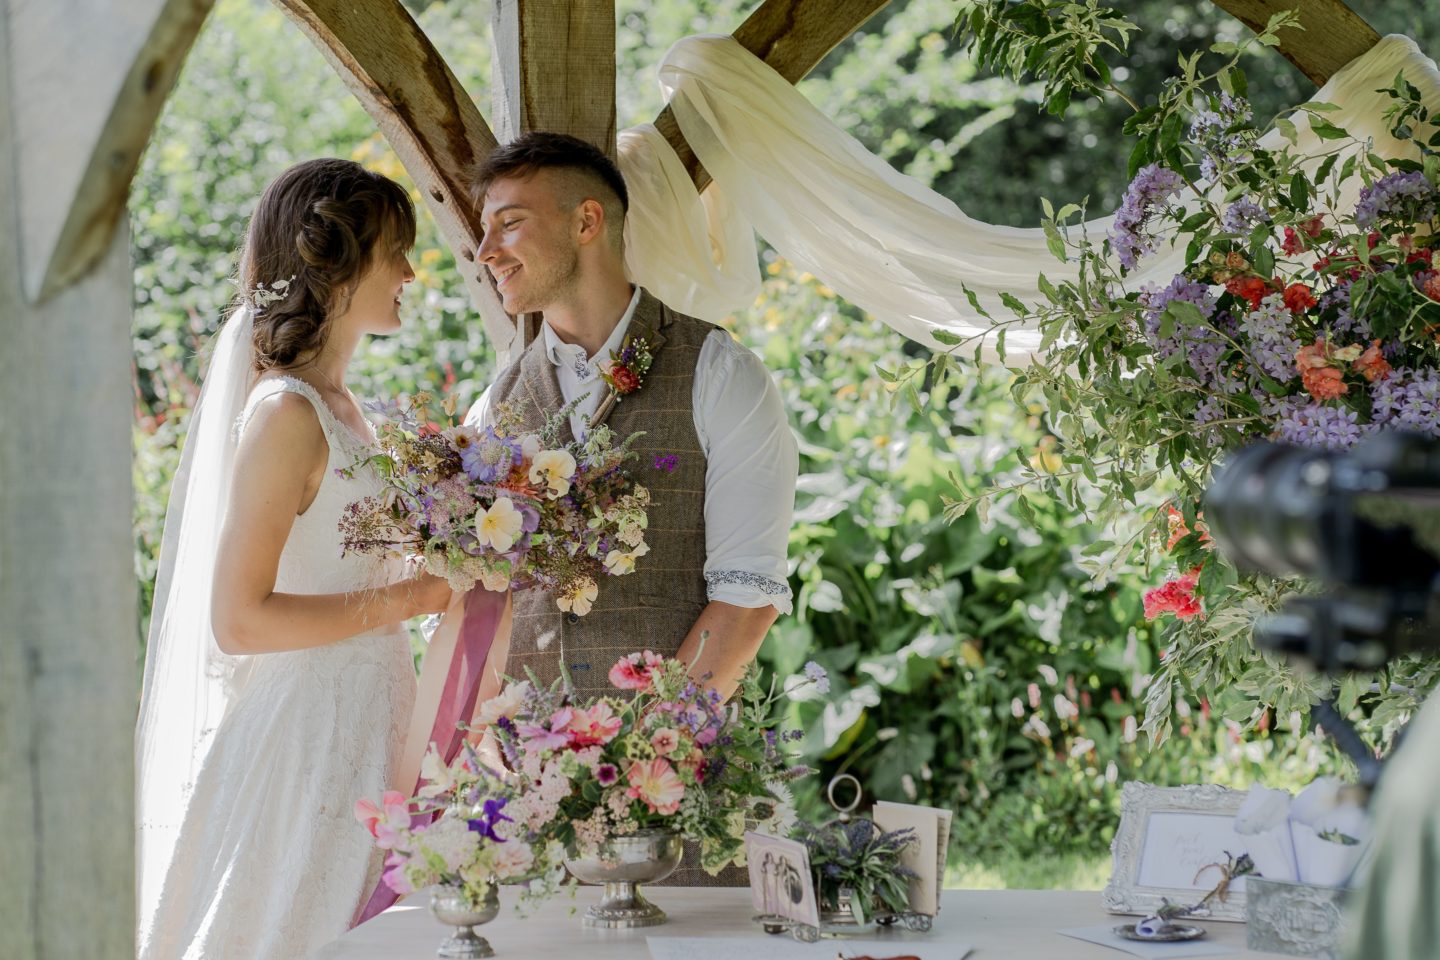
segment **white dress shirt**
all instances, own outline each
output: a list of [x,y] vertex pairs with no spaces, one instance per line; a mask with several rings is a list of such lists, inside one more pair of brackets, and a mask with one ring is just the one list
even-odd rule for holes
[[[775,384],[759,358],[723,330],[715,330],[704,341],[698,359],[692,393],[694,426],[707,461],[704,513],[707,557],[703,570],[709,599],[750,609],[773,604],[782,615],[791,611],[792,599],[787,580],[787,551],[798,471],[798,452]],[[564,342],[546,322],[540,332],[566,404],[584,395],[571,416],[572,431],[577,439],[585,437],[589,420],[608,390],[598,372],[621,347],[640,297],[639,286],[613,333],[592,358],[581,346]],[[487,422],[491,410],[489,387],[469,410],[466,420],[471,424]]]

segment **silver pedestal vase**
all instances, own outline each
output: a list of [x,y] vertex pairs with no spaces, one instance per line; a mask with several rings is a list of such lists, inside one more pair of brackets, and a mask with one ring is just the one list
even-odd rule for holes
[[641,883],[653,883],[665,879],[676,869],[682,857],[683,843],[677,831],[661,828],[650,828],[629,835],[609,838],[596,856],[567,858],[565,862],[570,873],[584,883],[605,885],[602,901],[586,911],[584,926],[602,928],[636,928],[660,925],[667,919],[663,910],[646,900],[640,890]]
[[444,885],[434,888],[431,895],[430,908],[435,917],[443,923],[457,928],[455,933],[441,944],[436,956],[442,960],[479,960],[496,956],[487,939],[476,934],[473,927],[493,920],[499,913],[498,886],[492,882],[487,888],[485,895],[478,906],[472,906],[461,887]]

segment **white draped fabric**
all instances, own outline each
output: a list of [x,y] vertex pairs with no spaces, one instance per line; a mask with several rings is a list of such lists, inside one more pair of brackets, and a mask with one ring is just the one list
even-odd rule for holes
[[[675,308],[712,321],[751,304],[758,289],[754,233],[850,301],[911,339],[935,346],[934,329],[993,341],[992,322],[975,310],[965,293],[967,287],[995,319],[1014,318],[999,302],[1002,291],[1028,302],[1039,299],[1038,274],[1057,282],[1075,277],[1075,264],[1058,262],[1047,250],[1043,230],[990,225],[969,217],[951,201],[889,166],[818,111],[786,80],[728,36],[706,35],[679,40],[660,66],[660,80],[680,128],[715,183],[700,196],[668,144],[651,126],[630,129],[620,134],[620,164],[631,193],[628,261],[633,277]],[[1388,137],[1382,115],[1390,99],[1380,92],[1401,70],[1432,108],[1440,109],[1440,70],[1410,39],[1393,34],[1338,72],[1313,98],[1339,107],[1326,118],[1357,136],[1373,138],[1378,154],[1397,155],[1402,145]],[[1181,251],[1165,247],[1131,274],[1132,284],[1166,283],[1181,266]],[[1325,148],[1303,114],[1296,114],[1297,153],[1318,154]],[[1038,331],[1012,326],[1005,337],[1008,355],[1038,348]],[[1084,227],[1097,240],[1108,230],[1112,217],[1090,220]],[[1273,132],[1264,145],[1278,150],[1286,144]],[[1351,186],[1340,204],[1352,203],[1358,187]]]

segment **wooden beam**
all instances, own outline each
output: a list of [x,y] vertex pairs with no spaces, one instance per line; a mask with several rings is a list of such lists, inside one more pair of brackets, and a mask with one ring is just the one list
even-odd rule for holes
[[[492,100],[497,133],[506,142],[528,131],[542,130],[566,133],[595,144],[613,158],[616,154],[615,70],[616,17],[614,0],[494,0],[493,19]],[[529,314],[520,325],[521,343],[528,345],[539,333],[541,315]]]
[[614,157],[616,137],[615,88],[616,58],[616,17],[614,0],[496,0],[493,11],[494,58],[492,67],[494,111],[497,133],[506,142],[525,132],[539,129],[566,133],[588,140]]
[[467,289],[480,312],[485,328],[504,361],[515,339],[515,323],[504,310],[487,271],[473,263],[481,232],[479,213],[469,186],[470,171],[496,147],[496,139],[477,107],[433,45],[398,1],[359,3],[349,0],[274,0],[323,53],[374,120],[414,180],[461,267]]
[[117,223],[125,216],[130,184],[168,94],[214,0],[139,0],[101,15],[85,0],[32,3],[7,1],[12,45],[6,63],[19,94],[11,107],[19,149],[14,160],[19,178],[29,186],[19,198],[23,283],[27,299],[34,304],[53,296],[89,272],[110,247]]
[[[887,4],[890,0],[765,0],[732,35],[740,44],[774,69],[789,82],[796,83],[818,65],[827,54]],[[666,106],[655,122],[656,127],[672,146],[699,189],[703,191],[711,179],[682,135],[671,109]]]
[[1380,39],[1380,35],[1342,0],[1212,0],[1215,4],[1230,13],[1253,30],[1261,30],[1275,13],[1292,9],[1299,15],[1303,31],[1291,29],[1279,32],[1279,52],[1317,86],[1322,85],[1342,67],[1374,46]]

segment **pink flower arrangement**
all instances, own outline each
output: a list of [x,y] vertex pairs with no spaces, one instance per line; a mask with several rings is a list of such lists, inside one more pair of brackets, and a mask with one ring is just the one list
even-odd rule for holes
[[[767,818],[779,826],[794,818],[786,783],[809,771],[796,765],[779,745],[798,738],[798,734],[778,734],[769,718],[777,699],[773,685],[767,694],[752,673],[742,681],[739,710],[728,709],[714,692],[693,681],[684,662],[644,651],[620,658],[607,674],[617,693],[576,704],[558,685],[547,692],[526,683],[520,707],[499,712],[492,728],[506,764],[519,778],[514,817],[522,826],[554,838],[572,853],[589,856],[599,852],[608,838],[652,827],[673,827],[701,844],[703,865],[717,871],[743,853],[743,832]],[[820,684],[824,673],[814,666],[797,685]],[[768,811],[747,824],[737,811]]]
[[1174,614],[1180,621],[1204,616],[1203,604],[1195,594],[1200,568],[1196,567],[1181,576],[1145,593],[1143,599],[1146,619],[1154,619],[1166,613]]

